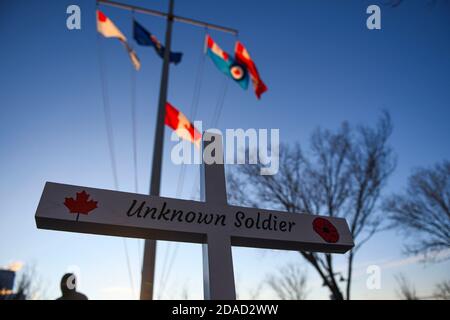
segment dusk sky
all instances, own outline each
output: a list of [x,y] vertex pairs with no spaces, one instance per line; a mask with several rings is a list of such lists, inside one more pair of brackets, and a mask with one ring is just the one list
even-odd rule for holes
[[[198,0],[194,1],[175,1],[175,14],[239,29],[239,39],[248,49],[269,89],[258,101],[251,87],[246,92],[221,73],[206,56],[196,120],[202,120],[205,130],[213,125],[211,118],[227,81],[227,89],[222,111],[215,127],[223,130],[230,128],[280,129],[280,142],[290,144],[298,142],[306,149],[312,132],[318,127],[336,129],[344,120],[355,126],[361,124],[374,125],[384,109],[390,112],[395,129],[390,142],[398,158],[397,167],[382,195],[404,190],[408,177],[414,168],[432,165],[450,157],[450,3],[446,1],[406,1],[394,8],[385,4],[389,1],[327,1],[323,0],[281,1],[217,1]],[[132,66],[125,50],[117,40],[99,37],[96,30],[95,1],[1,0],[0,5],[0,33],[2,40],[0,55],[0,235],[0,267],[16,261],[35,267],[50,300],[59,296],[59,279],[67,270],[76,270],[80,276],[80,290],[91,299],[136,299],[139,294],[143,240],[126,239],[132,275],[131,281],[128,272],[123,238],[36,229],[34,214],[46,181],[109,189],[114,189],[103,111],[98,45],[102,48],[113,126],[118,172],[119,190],[134,192],[131,105]],[[376,234],[356,255],[353,294],[354,299],[397,299],[395,275],[402,273],[415,284],[419,296],[429,296],[437,283],[449,279],[450,261],[432,264],[419,263],[420,256],[407,256],[403,253],[405,238],[394,230]],[[132,38],[132,12],[100,5],[100,9],[121,29],[141,60],[142,68],[136,75],[137,138],[138,150],[138,193],[148,193],[162,61],[151,48],[138,46]],[[164,299],[181,298],[186,290],[190,298],[203,298],[201,245],[158,242],[155,296]],[[301,264],[308,276],[309,299],[329,299],[329,293],[313,269],[295,252],[240,248],[233,248],[234,269],[239,298],[247,298],[269,274],[292,262]],[[186,115],[190,116],[197,69],[203,53],[204,29],[175,22],[172,49],[184,53],[180,65],[171,65],[168,100]],[[161,195],[175,198],[180,168],[170,161],[170,129],[166,129]],[[135,18],[164,42],[165,19],[135,13]],[[181,198],[191,199],[198,183],[198,166],[188,166]],[[366,267],[374,264],[382,269],[382,285],[380,290],[366,289]],[[381,6],[382,30],[368,30],[366,9],[371,3]],[[71,3],[81,7],[81,30],[68,30],[66,9]],[[232,53],[236,37],[216,31],[209,32],[224,51]],[[167,11],[167,0],[122,1],[162,11]],[[275,298],[269,287],[262,287],[260,298]],[[339,271],[345,268],[345,257],[336,255]],[[164,273],[168,274],[165,289],[160,285]],[[450,256],[450,248],[441,255]]]

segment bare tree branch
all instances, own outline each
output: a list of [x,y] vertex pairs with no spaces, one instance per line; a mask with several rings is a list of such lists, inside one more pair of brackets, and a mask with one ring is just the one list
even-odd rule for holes
[[396,279],[398,286],[397,295],[398,295],[400,299],[407,300],[417,300],[419,299],[416,293],[416,291],[414,287],[408,279],[402,274],[397,274]]
[[[318,214],[346,218],[357,246],[348,256],[348,263],[346,297],[350,298],[352,275],[352,266],[355,252],[377,232],[385,227],[383,218],[377,206],[381,192],[388,178],[395,168],[396,160],[392,150],[387,144],[392,131],[390,116],[385,111],[375,127],[361,126],[352,129],[349,124],[343,123],[339,129],[335,131],[320,129],[315,130],[311,137],[309,153],[305,154],[298,143],[292,146],[280,145],[280,162],[278,175],[270,176],[259,175],[261,164],[251,165],[240,165],[232,172],[228,186],[230,197],[239,204],[245,203],[264,208],[283,210],[287,212]],[[305,252],[301,252],[302,256],[314,267],[335,299],[343,299],[344,295],[335,278],[334,263],[331,255]]]
[[281,300],[302,300],[306,299],[307,295],[306,282],[306,276],[304,271],[296,264],[290,264],[280,269],[277,275],[269,275],[266,281],[267,283]]
[[450,300],[450,280],[448,280],[436,285],[436,289],[434,294],[434,298],[444,300]]
[[383,207],[388,214],[393,226],[395,227],[412,240],[406,247],[407,252],[413,254],[424,254],[428,260],[433,259],[441,251],[450,248],[450,161],[444,161],[431,168],[424,168],[418,169],[410,176],[407,187],[406,192],[402,194],[395,194],[385,200]]
[[27,266],[21,270],[19,276],[16,280],[16,292],[13,298],[15,300],[32,300],[45,299],[45,289],[42,284],[42,282],[39,278],[37,274],[36,270],[34,266]]

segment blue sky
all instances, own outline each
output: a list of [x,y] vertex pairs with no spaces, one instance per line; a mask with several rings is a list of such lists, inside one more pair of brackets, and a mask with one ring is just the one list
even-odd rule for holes
[[[398,156],[398,165],[385,191],[401,191],[412,169],[450,158],[448,145],[450,110],[450,4],[439,0],[436,6],[430,6],[428,1],[408,1],[396,8],[381,5],[387,1],[214,1],[176,1],[175,10],[177,14],[232,27],[240,31],[239,39],[247,46],[270,90],[258,101],[250,91],[244,91],[230,80],[218,128],[280,128],[280,142],[307,144],[311,133],[317,126],[334,129],[342,122],[374,124],[382,109],[390,110],[395,127],[391,142]],[[35,226],[34,215],[45,181],[51,181],[113,189],[113,183],[102,107],[94,1],[18,1],[1,1],[0,8],[0,32],[3,44],[0,54],[0,147],[0,233],[5,240],[0,242],[0,266],[16,261],[34,264],[47,288],[47,298],[57,298],[59,277],[69,269],[78,269],[81,275],[81,290],[91,298],[134,298],[139,290],[142,241],[132,239],[126,240],[133,274],[134,296],[128,274],[123,240],[119,238],[39,230]],[[353,294],[355,298],[395,298],[395,274],[402,272],[415,283],[419,294],[428,296],[434,284],[448,278],[449,262],[425,266],[402,254],[403,238],[394,232],[385,232],[374,237],[356,256],[357,275]],[[137,47],[131,37],[131,12],[100,6],[130,40],[142,62],[142,69],[136,74],[139,192],[148,192],[154,130],[162,60],[149,48]],[[120,190],[134,191],[131,119],[131,65],[125,51],[116,40],[100,39],[104,54],[116,149]],[[165,298],[179,298],[185,286],[191,298],[202,298],[201,246],[160,242],[158,250],[156,295]],[[240,297],[247,297],[269,273],[290,262],[301,263],[309,275],[310,298],[327,298],[328,294],[315,274],[295,252],[233,248],[234,267]],[[198,62],[201,58],[204,32],[201,28],[175,23],[172,50],[185,52],[182,63],[170,69],[169,101],[189,116]],[[204,120],[208,126],[223,87],[224,76],[206,59],[196,120]],[[171,143],[166,129],[162,195],[175,197],[180,168],[169,161]],[[382,266],[382,289],[374,291],[365,288],[365,268],[372,263]],[[382,30],[369,31],[366,27],[366,8],[371,4],[380,4],[382,12]],[[79,4],[82,14],[82,30],[69,31],[66,27],[66,7],[71,4]],[[163,41],[165,23],[163,19],[136,14],[137,19]],[[182,197],[190,199],[198,169],[190,166],[187,170]],[[232,52],[235,36],[212,31],[211,34],[224,50]],[[164,261],[170,261],[174,261],[164,293],[159,290]],[[132,1],[128,2],[166,11],[167,1]],[[261,296],[271,298],[271,292],[265,287]]]

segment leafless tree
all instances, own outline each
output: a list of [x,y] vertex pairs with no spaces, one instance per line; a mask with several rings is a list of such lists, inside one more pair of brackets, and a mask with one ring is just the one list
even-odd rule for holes
[[264,283],[263,281],[262,283],[260,283],[255,287],[254,288],[249,290],[249,300],[256,300],[260,298],[261,293]]
[[[229,199],[235,204],[283,210],[290,212],[317,214],[346,218],[357,246],[348,254],[347,285],[345,291],[345,298],[350,299],[353,260],[356,252],[382,227],[380,212],[376,209],[381,191],[395,166],[395,157],[387,142],[393,130],[389,114],[385,111],[375,127],[361,126],[354,128],[345,123],[335,132],[328,130],[318,129],[312,134],[309,154],[304,153],[299,144],[293,146],[281,145],[279,172],[275,175],[260,175],[261,164],[253,165],[240,165],[228,177]],[[344,294],[338,284],[332,255],[310,252],[300,252],[303,257],[313,266],[329,289],[334,299],[344,299]]]
[[38,276],[36,270],[34,266],[27,266],[19,272],[19,276],[16,280],[15,291],[13,298],[15,300],[32,300],[45,299],[45,289],[42,284],[42,282]]
[[388,198],[384,204],[384,208],[388,213],[393,225],[403,232],[407,237],[411,239],[411,243],[407,245],[406,251],[411,254],[423,254],[427,260],[434,259],[439,251],[450,249],[450,161],[444,161],[431,168],[424,168],[418,169],[410,176],[405,194],[395,194]]
[[434,298],[439,299],[446,300],[450,300],[450,280],[447,280],[437,285],[436,288],[434,295]]
[[304,271],[300,268],[298,264],[289,264],[279,270],[278,274],[268,276],[266,282],[269,286],[281,300],[302,300],[306,299],[307,295],[307,284],[306,286],[307,279]]
[[239,285],[240,282],[239,279],[236,279],[235,282],[236,300],[246,299],[249,300],[256,300],[260,299],[263,287],[265,286],[265,282],[263,281],[259,282],[256,286],[249,288],[244,288]]
[[405,300],[419,300],[418,296],[416,295],[416,291],[412,283],[402,274],[399,274],[395,277],[398,285],[397,295],[398,295],[400,299]]

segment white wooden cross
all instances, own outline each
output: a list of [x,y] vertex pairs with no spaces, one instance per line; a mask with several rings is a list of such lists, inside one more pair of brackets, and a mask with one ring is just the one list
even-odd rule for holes
[[[202,164],[201,188],[205,202],[160,197],[46,182],[35,216],[37,228],[158,240],[198,243],[203,244],[204,299],[236,299],[231,246],[339,253],[344,253],[355,246],[345,218],[323,217],[310,214],[298,214],[227,205],[227,198],[223,160],[220,164]],[[223,159],[222,136],[206,131],[203,136],[204,149],[213,142],[215,151]]]

